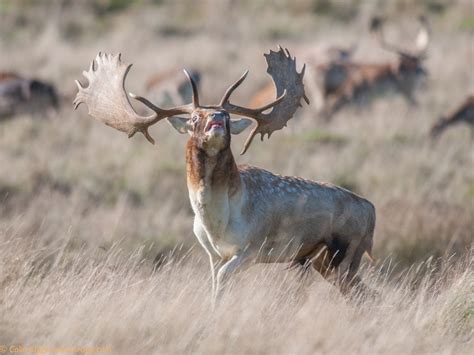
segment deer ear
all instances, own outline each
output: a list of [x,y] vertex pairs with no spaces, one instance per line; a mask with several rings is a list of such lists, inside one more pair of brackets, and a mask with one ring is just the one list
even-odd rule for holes
[[189,124],[188,119],[189,118],[179,117],[174,116],[172,117],[167,118],[168,123],[170,123],[173,128],[175,128],[178,132],[182,134],[189,133],[192,131],[192,126]]
[[242,132],[254,122],[250,119],[244,118],[240,118],[242,119],[230,120],[230,130],[232,134],[239,134]]

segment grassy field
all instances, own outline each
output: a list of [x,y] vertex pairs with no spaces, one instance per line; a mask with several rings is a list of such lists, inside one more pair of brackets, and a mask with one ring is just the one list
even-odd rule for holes
[[[237,3],[229,1],[143,1],[130,4],[123,1],[57,1],[33,2],[0,0],[0,70],[12,70],[55,83],[65,100],[59,112],[49,116],[27,115],[0,122],[0,345],[106,347],[114,354],[242,353],[257,354],[368,353],[425,353],[464,354],[474,347],[474,145],[467,126],[452,127],[437,142],[429,139],[429,128],[442,113],[449,111],[474,90],[474,9],[470,1],[394,1],[389,4],[373,2],[283,1],[244,1]],[[377,62],[395,59],[377,47],[367,30],[368,19],[375,13],[386,13],[393,22],[390,34],[410,42],[419,12],[427,12],[434,31],[426,64],[430,78],[417,93],[418,107],[409,107],[399,95],[377,99],[368,107],[347,107],[330,122],[318,118],[310,107],[305,107],[285,130],[277,132],[267,142],[255,141],[246,155],[235,159],[279,173],[339,184],[367,197],[378,208],[374,247],[375,265],[363,264],[362,278],[381,294],[378,299],[348,301],[314,272],[302,281],[296,272],[285,270],[286,265],[256,266],[234,278],[218,309],[211,311],[208,262],[191,231],[193,215],[187,196],[184,157],[185,139],[162,122],[151,130],[158,143],[154,147],[139,135],[130,139],[88,118],[85,107],[73,112],[74,83],[98,51],[122,52],[124,61],[133,63],[126,89],[141,95],[149,75],[173,67],[196,67],[203,71],[202,102],[217,102],[226,87],[248,68],[251,74],[236,94],[235,102],[246,103],[255,90],[267,82],[263,53],[281,44],[297,55],[301,66],[306,55],[326,46],[357,44],[356,60]],[[232,141],[235,153],[241,149],[243,137]]]

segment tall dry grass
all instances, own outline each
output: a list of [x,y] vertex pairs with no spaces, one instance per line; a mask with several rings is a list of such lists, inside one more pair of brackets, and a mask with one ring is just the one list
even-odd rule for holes
[[41,247],[33,241],[10,238],[2,244],[0,261],[2,278],[0,340],[3,344],[26,344],[30,346],[111,347],[113,354],[173,354],[182,353],[215,354],[229,353],[302,354],[327,353],[401,353],[405,354],[438,353],[467,354],[472,348],[474,274],[472,253],[460,259],[446,260],[436,266],[433,260],[415,264],[401,275],[392,275],[377,268],[365,270],[364,277],[369,286],[379,292],[378,299],[361,299],[356,295],[349,302],[320,277],[312,274],[302,283],[298,273],[284,270],[283,266],[257,266],[233,279],[227,292],[215,310],[211,311],[209,279],[206,260],[191,256],[169,260],[156,269],[142,257],[142,248],[127,254],[118,242],[106,250],[88,251],[72,248],[68,238],[54,247]]
[[[165,123],[151,129],[159,144],[152,147],[142,137],[128,138],[87,118],[84,107],[74,112],[68,102],[52,117],[24,116],[0,123],[0,344],[26,343],[31,345],[112,346],[114,353],[385,353],[464,353],[472,347],[474,277],[472,252],[474,229],[474,147],[468,130],[461,126],[451,129],[436,142],[428,140],[428,129],[441,113],[452,108],[474,89],[473,33],[469,23],[470,2],[449,3],[441,14],[431,14],[434,34],[427,65],[430,75],[425,87],[418,91],[419,107],[409,108],[400,97],[393,96],[374,101],[368,108],[347,108],[330,123],[319,120],[308,106],[285,129],[266,142],[255,142],[248,153],[236,160],[281,173],[341,184],[367,197],[378,208],[374,253],[378,260],[373,269],[365,265],[364,279],[381,294],[379,299],[348,302],[315,274],[302,283],[297,274],[283,270],[284,266],[256,266],[233,280],[231,289],[215,312],[210,312],[207,261],[192,234],[192,214],[187,195],[184,170],[184,137],[176,134]],[[54,82],[65,97],[74,95],[74,82],[98,51],[122,52],[125,61],[135,63],[126,88],[140,94],[150,73],[175,66],[203,69],[203,101],[214,102],[247,67],[252,73],[235,97],[243,104],[266,79],[263,53],[279,43],[302,55],[328,45],[358,43],[357,60],[393,60],[392,56],[378,49],[367,33],[367,20],[372,13],[382,11],[407,24],[390,35],[403,37],[412,33],[414,12],[421,10],[419,2],[396,1],[381,7],[364,1],[353,15],[351,7],[321,8],[318,1],[229,3],[193,2],[135,3],[118,11],[88,6],[95,2],[0,2],[0,67]],[[237,152],[242,143],[241,136],[232,143]],[[155,260],[162,260],[157,270]]]

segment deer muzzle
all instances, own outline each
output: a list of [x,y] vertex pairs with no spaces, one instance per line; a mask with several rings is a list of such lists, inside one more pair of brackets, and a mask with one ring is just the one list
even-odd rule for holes
[[223,131],[225,124],[225,117],[223,114],[217,113],[209,116],[206,126],[205,131],[208,132],[212,130],[222,129]]

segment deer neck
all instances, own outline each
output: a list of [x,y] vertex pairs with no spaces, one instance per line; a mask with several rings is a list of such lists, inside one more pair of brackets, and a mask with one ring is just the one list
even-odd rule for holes
[[230,148],[230,146],[212,155],[208,155],[205,150],[199,148],[192,138],[188,141],[186,152],[187,174],[187,181],[190,197],[192,201],[200,206],[205,206],[212,205],[216,203],[222,203],[222,200],[228,200],[240,192],[242,185],[239,172]]

